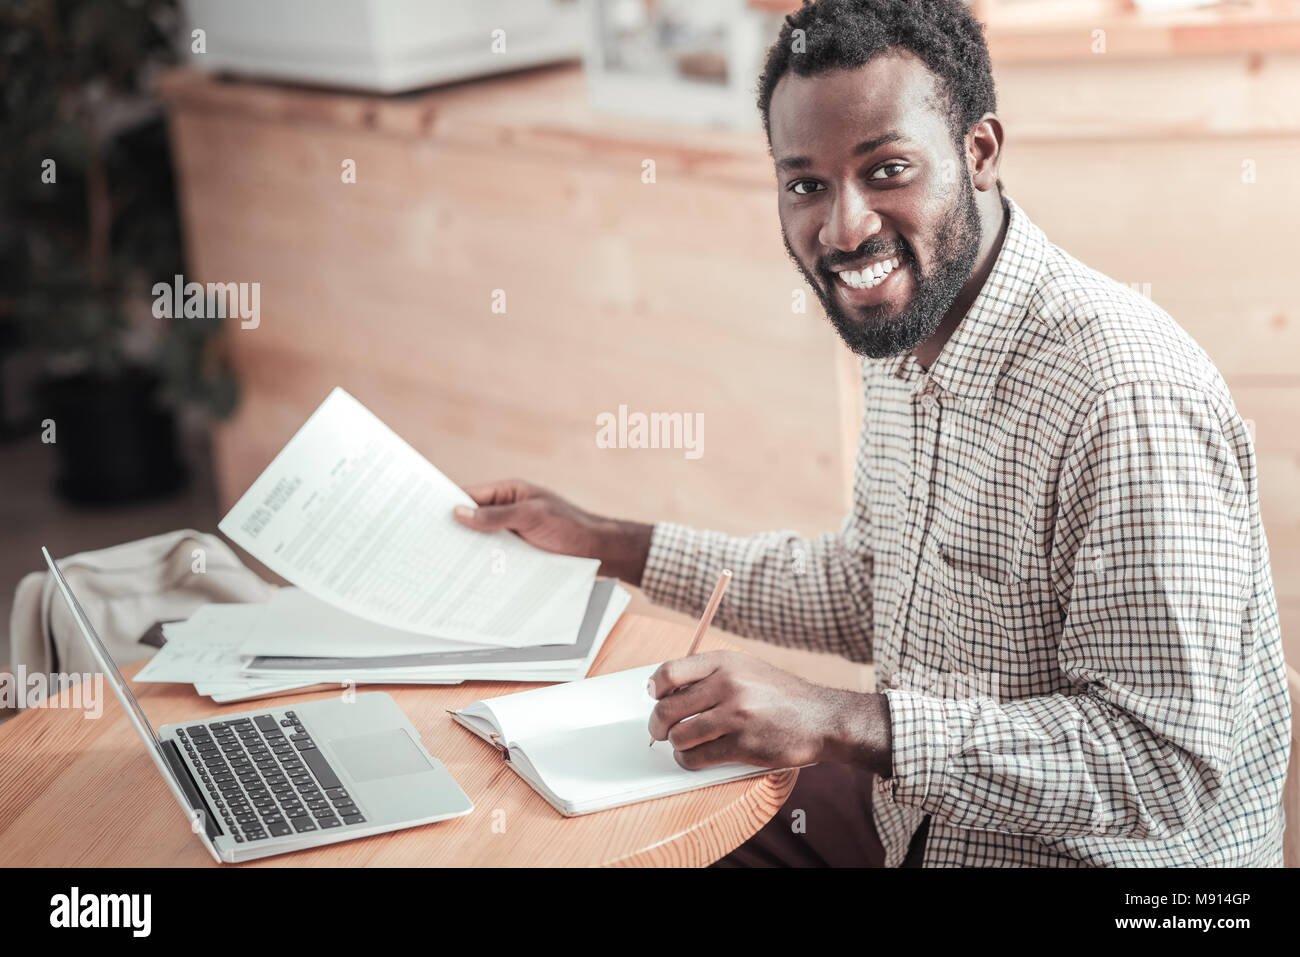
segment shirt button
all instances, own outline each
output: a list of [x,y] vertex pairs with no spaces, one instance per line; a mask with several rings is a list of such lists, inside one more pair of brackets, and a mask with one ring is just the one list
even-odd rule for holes
[[921,404],[924,409],[928,411],[933,411],[937,406],[937,401],[933,395],[927,392],[921,396]]

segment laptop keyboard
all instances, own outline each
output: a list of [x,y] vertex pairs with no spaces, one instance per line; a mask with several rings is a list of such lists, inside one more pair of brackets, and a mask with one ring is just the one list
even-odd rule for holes
[[177,737],[207,792],[208,799],[236,842],[252,842],[362,823],[366,820],[294,712],[289,710],[280,721],[270,714],[199,724],[176,730]]

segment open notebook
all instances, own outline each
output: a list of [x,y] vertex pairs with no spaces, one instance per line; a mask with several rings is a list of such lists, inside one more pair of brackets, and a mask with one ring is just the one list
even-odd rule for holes
[[654,704],[645,687],[657,664],[479,701],[451,714],[452,718],[502,751],[510,766],[563,815],[575,816],[771,772],[751,765],[729,764],[701,770],[685,770],[674,761],[672,744],[662,740],[649,747],[648,721]]

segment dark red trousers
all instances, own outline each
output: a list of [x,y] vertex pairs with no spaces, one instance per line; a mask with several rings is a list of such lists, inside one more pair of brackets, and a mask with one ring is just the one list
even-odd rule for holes
[[[786,802],[773,818],[749,840],[711,867],[883,867],[885,853],[873,823],[872,802],[874,774],[849,765],[837,764],[819,764],[801,769],[795,785]],[[928,816],[912,839],[903,867],[920,867],[928,828]]]

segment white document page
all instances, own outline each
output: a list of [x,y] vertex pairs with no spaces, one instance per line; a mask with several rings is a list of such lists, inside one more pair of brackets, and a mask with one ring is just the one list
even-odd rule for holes
[[344,390],[336,388],[219,524],[219,529],[269,568],[311,594],[350,613],[387,626],[447,640],[512,647],[575,642],[599,561],[544,553],[508,532],[481,533],[462,527],[450,514],[455,504],[474,505],[470,497]]
[[137,674],[135,680],[146,682],[182,682],[186,683],[226,681],[243,682],[239,649],[253,624],[265,612],[265,603],[239,604],[218,604],[201,605],[186,622],[166,623],[162,626],[166,642],[146,663]]
[[279,588],[266,603],[266,613],[253,624],[240,650],[246,656],[264,655],[345,658],[463,651],[497,646],[445,640],[376,623],[349,613],[298,588]]

